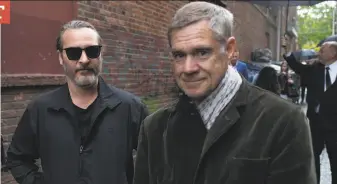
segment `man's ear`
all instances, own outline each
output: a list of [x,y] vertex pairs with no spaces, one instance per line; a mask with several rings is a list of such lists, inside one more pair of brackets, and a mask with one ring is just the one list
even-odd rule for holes
[[226,50],[228,57],[228,58],[232,58],[233,55],[236,49],[236,42],[235,37],[231,37],[229,38],[228,39],[226,45]]
[[107,49],[107,45],[102,41],[101,44],[102,46],[100,56],[101,57],[103,58],[103,56],[105,53]]
[[63,61],[62,52],[61,53],[58,49],[57,54],[58,52],[58,57],[60,65],[64,66],[63,65]]

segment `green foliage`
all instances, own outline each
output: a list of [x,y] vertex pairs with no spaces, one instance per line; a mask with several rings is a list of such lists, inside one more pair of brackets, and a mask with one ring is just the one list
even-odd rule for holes
[[315,48],[318,43],[322,40],[328,36],[332,35],[332,25],[334,8],[335,7],[325,3],[321,3],[314,6],[306,7],[298,7],[298,27],[299,39],[298,37],[299,45],[304,49],[310,49]]
[[152,113],[156,111],[157,110],[158,110],[160,102],[158,98],[142,98],[142,102],[146,105],[150,113]]
[[317,42],[307,42],[303,44],[301,48],[304,49],[312,49],[316,51],[317,53],[319,51],[320,47],[317,47]]

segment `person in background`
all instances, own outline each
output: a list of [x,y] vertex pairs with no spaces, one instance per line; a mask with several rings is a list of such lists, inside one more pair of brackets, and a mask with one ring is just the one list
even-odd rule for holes
[[289,70],[288,65],[286,61],[283,61],[281,65],[281,71],[279,75],[278,74],[278,79],[280,86],[281,92],[280,94],[282,98],[287,99],[288,97],[288,92],[289,82],[291,82],[292,81],[288,80],[289,78]]
[[231,64],[247,81],[248,79],[248,69],[247,64],[242,61],[239,60],[239,51],[236,49],[231,58]]
[[307,86],[305,77],[303,76],[301,76],[300,79],[300,84],[301,90],[300,88],[301,94],[301,104],[304,104],[306,100],[304,99],[306,99],[305,95]]
[[288,74],[287,89],[287,98],[293,102],[293,103],[297,104],[299,103],[300,91],[300,79],[299,75],[294,72],[295,71],[289,70]]
[[292,53],[285,54],[284,57],[291,69],[293,69],[298,75],[306,77],[307,89],[307,116],[310,121],[310,127],[312,138],[313,148],[315,157],[317,178],[316,179],[319,184],[320,180],[320,156],[324,148],[326,148],[330,162],[332,180],[332,184],[337,184],[337,109],[337,46],[337,42],[331,41],[333,42],[327,42],[322,45],[318,54],[319,62],[309,65],[304,65],[296,59],[296,54]]
[[[307,85],[308,79],[305,78],[305,76],[300,76],[301,94],[301,104],[307,103],[307,94],[306,96],[307,89]],[[316,63],[320,63],[319,62],[318,58],[312,58],[314,59],[310,59],[306,60],[305,64],[308,65],[312,65]],[[304,64],[303,62],[302,64]]]
[[[296,74],[296,76],[297,82],[299,87],[298,88],[299,96],[297,102],[297,104],[304,104],[306,100],[306,81],[305,76],[301,76],[298,74]],[[307,65],[309,61],[310,60],[301,60],[303,65]]]
[[[300,76],[301,93],[301,104],[307,103],[307,96],[306,94],[307,90],[307,86],[308,80],[307,82],[306,76]],[[302,62],[302,64],[307,65],[311,65],[319,63],[319,61],[317,57],[309,59],[304,62]]]
[[277,71],[274,68],[270,67],[264,67],[259,73],[255,85],[261,88],[271,92],[277,95],[280,95],[280,85],[278,79]]
[[[258,79],[259,72],[258,72],[253,76],[252,83],[253,84],[255,85],[256,83],[257,77]],[[261,70],[260,69],[260,71],[261,71]]]
[[183,93],[177,100],[162,108],[146,118],[142,124],[140,132],[135,170],[134,184],[259,184],[316,184],[311,140],[309,126],[306,117],[300,108],[264,90],[248,83],[230,64],[230,59],[236,48],[236,40],[233,36],[233,14],[223,7],[207,2],[189,2],[176,11],[167,34],[171,52],[173,77]]
[[[134,171],[133,162],[133,150],[137,148],[137,142],[139,126],[148,113],[144,104],[135,96],[127,92],[107,84],[100,75],[103,66],[102,43],[101,37],[93,25],[88,22],[79,20],[74,20],[63,25],[56,41],[56,48],[58,52],[59,63],[63,67],[67,81],[63,86],[41,95],[29,103],[20,120],[17,127],[7,153],[7,165],[16,181],[20,184],[101,184],[113,183],[120,184],[132,183]],[[35,163],[37,159],[41,159],[42,173]]]
[[[272,54],[271,50],[267,48],[262,48],[264,49],[258,48],[260,49],[256,49],[253,53],[253,58],[252,56],[253,62],[260,63],[259,71],[261,71],[263,67],[271,65]],[[257,78],[258,78],[259,72],[257,72],[252,78],[252,84],[254,84],[255,86],[256,82]]]

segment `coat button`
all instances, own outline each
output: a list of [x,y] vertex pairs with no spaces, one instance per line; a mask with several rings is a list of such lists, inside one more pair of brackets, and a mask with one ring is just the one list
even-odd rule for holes
[[83,146],[81,144],[79,152],[81,155],[83,152]]

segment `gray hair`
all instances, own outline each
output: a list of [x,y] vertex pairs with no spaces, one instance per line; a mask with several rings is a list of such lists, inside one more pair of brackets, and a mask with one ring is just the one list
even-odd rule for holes
[[167,36],[168,36],[169,45],[171,46],[171,35],[174,30],[182,28],[194,23],[204,20],[208,20],[210,29],[213,31],[216,40],[220,42],[224,41],[233,35],[233,14],[226,9],[220,6],[211,3],[205,2],[192,2],[185,5],[178,10],[177,11],[172,20],[171,26],[169,28]]
[[257,48],[259,49],[255,49],[253,53],[253,58],[250,58],[254,61],[269,62],[272,60],[272,51],[270,49],[266,48]]
[[337,51],[337,42],[335,41],[326,41],[328,42],[324,42],[323,45],[329,45],[327,46],[332,47],[336,50],[334,51]]
[[62,26],[59,34],[56,40],[56,48],[59,52],[60,51],[63,49],[62,37],[65,31],[69,29],[73,29],[88,28],[93,30],[97,33],[100,45],[102,41],[102,39],[99,34],[95,27],[90,23],[85,21],[79,20],[73,20],[67,23]]

